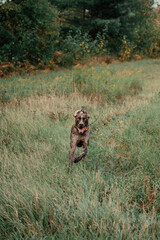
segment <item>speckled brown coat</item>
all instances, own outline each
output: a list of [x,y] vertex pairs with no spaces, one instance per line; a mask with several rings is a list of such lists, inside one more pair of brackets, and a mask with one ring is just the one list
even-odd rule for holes
[[[70,165],[69,169],[71,169],[72,164],[75,163],[79,162],[81,159],[85,157],[88,151],[89,140],[90,130],[88,122],[89,116],[87,112],[83,110],[85,109],[82,106],[81,110],[76,111],[74,115],[75,119],[75,123],[72,127],[71,129],[70,140],[70,148],[69,157]],[[74,153],[76,149],[76,147],[83,147],[83,151],[79,156],[75,158],[74,155]]]

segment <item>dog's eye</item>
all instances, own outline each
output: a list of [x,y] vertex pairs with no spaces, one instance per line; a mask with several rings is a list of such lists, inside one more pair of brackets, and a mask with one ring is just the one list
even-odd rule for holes
[[80,116],[78,119],[79,120],[81,120]]

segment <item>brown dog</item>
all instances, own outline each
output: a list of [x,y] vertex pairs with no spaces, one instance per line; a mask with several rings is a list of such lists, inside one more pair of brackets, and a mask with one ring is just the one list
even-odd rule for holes
[[[75,119],[75,123],[72,127],[71,129],[70,140],[70,144],[69,161],[70,161],[69,170],[70,171],[73,164],[78,162],[83,158],[86,156],[88,149],[89,141],[89,137],[90,131],[88,122],[89,116],[87,112],[85,111],[83,106],[82,105],[81,110],[77,110],[74,115]],[[82,147],[83,145],[83,151],[78,157],[74,158],[74,153],[76,149],[76,147]]]

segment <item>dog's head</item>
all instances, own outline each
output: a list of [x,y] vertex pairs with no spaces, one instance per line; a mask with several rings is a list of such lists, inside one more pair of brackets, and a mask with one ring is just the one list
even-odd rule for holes
[[79,132],[79,133],[83,134],[85,130],[85,129],[88,125],[89,116],[87,112],[88,111],[85,111],[83,106],[82,105],[81,109],[76,111],[74,115],[75,119],[76,126]]

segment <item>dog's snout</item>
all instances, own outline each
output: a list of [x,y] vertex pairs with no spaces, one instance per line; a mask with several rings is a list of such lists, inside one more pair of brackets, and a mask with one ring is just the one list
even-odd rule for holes
[[79,125],[84,125],[84,123],[83,118],[80,118],[79,121]]
[[84,123],[79,123],[79,127],[82,128],[84,127]]

